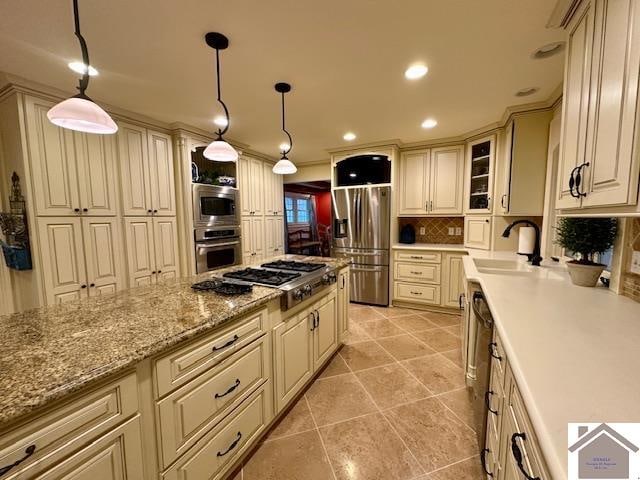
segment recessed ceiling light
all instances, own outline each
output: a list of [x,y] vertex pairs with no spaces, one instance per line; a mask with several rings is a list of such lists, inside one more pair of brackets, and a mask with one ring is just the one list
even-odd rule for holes
[[354,178],[358,175],[356,173],[352,172],[348,175],[352,178]]
[[556,42],[545,45],[541,47],[534,51],[531,55],[533,59],[542,59],[550,57],[559,53],[564,49],[565,42],[559,41],[561,42]]
[[[80,74],[82,75],[86,72],[86,67],[84,63],[79,61],[76,61],[68,63],[68,67],[75,72]],[[90,76],[97,76],[99,72],[93,67],[89,66],[88,72]]]
[[220,127],[226,127],[228,123],[227,119],[225,117],[221,116],[216,116],[213,121],[215,125],[216,125]]
[[348,132],[343,135],[343,139],[347,141],[352,141],[356,139],[356,137],[355,133],[351,132]]
[[418,79],[422,77],[427,74],[428,70],[427,66],[423,64],[414,64],[409,67],[405,72],[405,78],[412,80]]
[[523,97],[531,95],[535,93],[540,89],[536,87],[528,87],[517,91],[515,95],[519,97]]
[[432,118],[428,118],[430,119],[427,119],[421,124],[422,128],[428,129],[433,128],[436,126],[437,126],[438,122],[434,119]]

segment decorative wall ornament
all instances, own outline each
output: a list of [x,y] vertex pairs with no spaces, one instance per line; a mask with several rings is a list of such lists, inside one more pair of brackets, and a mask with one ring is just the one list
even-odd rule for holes
[[11,190],[9,197],[9,212],[4,212],[0,213],[0,228],[5,239],[0,241],[6,265],[10,268],[17,270],[30,270],[32,267],[27,218],[26,215],[26,204],[21,191],[20,179],[16,172],[13,172]]

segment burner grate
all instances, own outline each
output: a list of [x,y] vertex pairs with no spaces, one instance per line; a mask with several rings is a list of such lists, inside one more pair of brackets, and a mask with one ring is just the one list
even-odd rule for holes
[[212,280],[207,280],[193,284],[191,288],[198,291],[213,291],[213,292],[225,295],[237,295],[251,292],[253,289],[252,285],[227,282],[219,279],[210,279]]
[[307,262],[291,261],[280,260],[272,262],[266,263],[261,265],[262,267],[267,268],[279,270],[287,270],[303,272],[312,272],[325,267],[327,265],[316,263]]
[[263,270],[251,268],[240,270],[223,274],[224,277],[250,282],[259,283],[272,286],[279,286],[296,278],[301,277],[299,273]]

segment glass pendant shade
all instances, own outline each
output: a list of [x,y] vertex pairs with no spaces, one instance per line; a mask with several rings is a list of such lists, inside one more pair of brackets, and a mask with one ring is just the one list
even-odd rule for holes
[[77,97],[72,97],[61,102],[52,107],[47,113],[48,119],[54,124],[63,128],[69,129],[82,132],[98,134],[114,134],[118,129],[117,125],[109,115],[99,106],[90,100]]
[[274,166],[272,170],[276,174],[292,174],[297,172],[297,168],[292,162],[287,159],[280,159]]
[[226,142],[222,140],[215,140],[209,144],[206,148],[203,153],[204,157],[210,160],[213,160],[221,162],[233,162],[237,161],[238,157],[238,153],[231,145]]

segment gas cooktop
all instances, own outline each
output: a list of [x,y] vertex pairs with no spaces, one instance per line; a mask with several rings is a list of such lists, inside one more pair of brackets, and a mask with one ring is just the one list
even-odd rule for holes
[[307,262],[291,261],[279,260],[272,262],[267,263],[260,265],[264,268],[280,270],[287,270],[303,272],[310,272],[318,270],[326,266],[325,264]]
[[236,279],[252,283],[258,283],[271,286],[280,286],[302,275],[298,273],[252,268],[248,268],[246,269],[240,270],[223,274],[224,277]]

